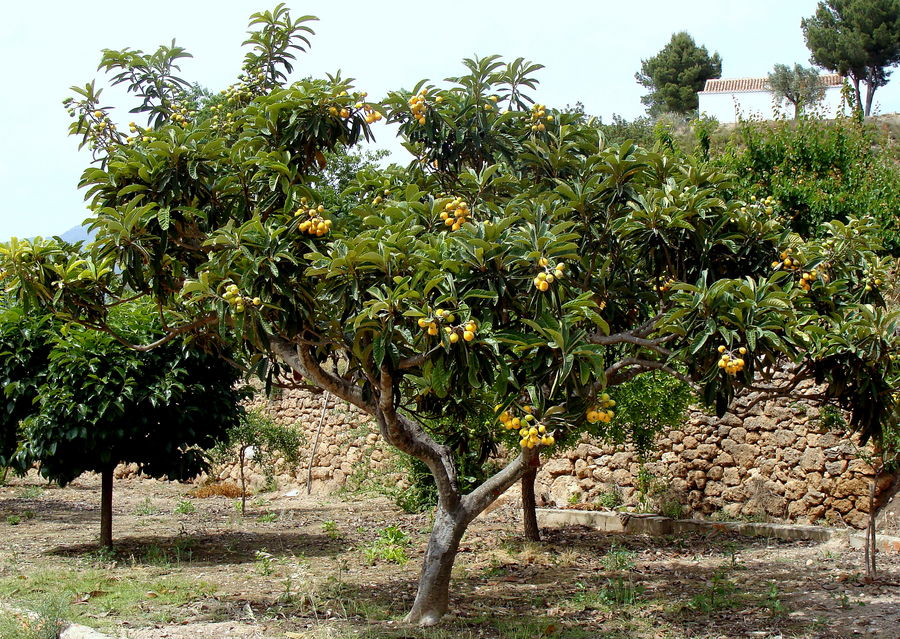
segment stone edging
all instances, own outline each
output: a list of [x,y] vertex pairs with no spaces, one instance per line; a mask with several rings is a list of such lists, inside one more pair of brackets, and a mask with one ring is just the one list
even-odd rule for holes
[[[772,523],[716,522],[690,519],[682,520],[656,515],[622,513],[606,511],[569,510],[537,508],[538,526],[556,528],[572,525],[583,525],[600,531],[627,534],[645,534],[655,536],[725,531],[747,536],[766,537],[791,540],[802,540],[821,541],[837,540],[856,549],[864,547],[865,539],[862,533],[851,532],[847,529]],[[877,535],[876,546],[879,551],[887,553],[900,553],[900,537]]]

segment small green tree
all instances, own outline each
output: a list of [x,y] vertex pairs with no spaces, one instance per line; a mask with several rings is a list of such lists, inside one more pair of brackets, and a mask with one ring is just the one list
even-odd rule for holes
[[305,440],[303,434],[295,428],[278,424],[258,407],[243,414],[238,422],[227,430],[224,437],[217,445],[212,454],[215,461],[219,463],[232,459],[233,453],[237,452],[241,486],[241,513],[246,515],[246,505],[247,491],[245,470],[249,455],[257,462],[268,478],[272,478],[273,464],[279,456],[290,466],[296,466],[300,460],[300,448]]
[[863,109],[860,84],[864,83],[867,87],[864,111],[865,116],[870,116],[875,91],[888,82],[891,67],[900,63],[900,0],[827,0],[818,3],[815,15],[800,21],[807,46],[810,50],[812,63],[850,78],[854,88],[858,108]]
[[769,84],[778,102],[786,101],[793,105],[794,111],[794,119],[797,119],[802,111],[818,103],[825,97],[825,87],[818,72],[813,68],[806,68],[796,63],[792,69],[786,65],[776,64],[773,71],[768,76]]
[[684,114],[692,114],[698,109],[699,103],[697,92],[703,90],[706,80],[721,77],[721,59],[718,53],[710,55],[705,46],[698,46],[688,32],[679,32],[672,35],[670,42],[656,55],[641,62],[641,70],[634,75],[638,83],[648,89],[649,93],[641,98],[641,102],[647,106],[649,115],[658,115],[665,112]]
[[[136,463],[146,475],[176,479],[191,478],[207,467],[207,451],[239,417],[241,392],[234,388],[239,372],[222,358],[215,345],[210,353],[173,341],[146,353],[127,348],[109,334],[79,326],[68,326],[47,316],[26,324],[22,311],[11,308],[3,318],[0,369],[5,377],[22,375],[6,389],[22,398],[31,398],[31,405],[14,410],[22,425],[6,422],[3,431],[5,443],[15,435],[17,448],[13,465],[21,473],[39,462],[41,475],[64,486],[86,470],[101,473],[101,545],[112,546],[113,468],[119,463]],[[116,307],[108,322],[118,334],[145,341],[159,335],[161,329],[148,309],[127,305]],[[22,335],[14,334],[26,325],[30,329]],[[29,390],[23,393],[20,385],[28,382]],[[20,354],[33,354],[25,361]]]

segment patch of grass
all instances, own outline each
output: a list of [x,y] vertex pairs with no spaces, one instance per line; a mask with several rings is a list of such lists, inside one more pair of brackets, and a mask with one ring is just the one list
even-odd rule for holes
[[369,546],[364,549],[364,557],[371,566],[379,560],[403,565],[409,560],[406,550],[411,543],[408,535],[396,526],[389,526],[379,531],[378,538]]
[[135,508],[134,514],[137,516],[150,516],[155,515],[159,513],[158,509],[154,506],[150,498],[148,497],[140,504]]
[[635,568],[635,563],[636,553],[627,549],[616,547],[614,544],[603,558],[602,563],[605,569],[609,571],[628,571]]
[[595,503],[595,509],[599,510],[601,508],[614,509],[622,505],[623,501],[621,492],[613,488],[612,490],[606,491],[597,496]]
[[31,611],[33,615],[22,613],[4,611],[0,619],[0,639],[57,639],[64,626],[69,607],[69,596],[61,593],[45,596],[31,603]]
[[713,575],[709,583],[703,590],[692,597],[687,604],[688,608],[700,612],[711,613],[735,607],[738,603],[736,598],[737,588],[736,584],[729,579],[725,570],[719,569]]
[[279,517],[277,513],[273,512],[269,512],[259,516],[257,519],[260,523],[272,523],[277,521]]
[[565,607],[579,612],[592,609],[599,610],[614,607],[632,606],[638,602],[645,589],[642,585],[636,584],[630,579],[622,577],[617,577],[612,579],[608,579],[605,584],[598,588],[580,582],[575,584],[576,590],[575,594],[566,601]]
[[255,560],[256,570],[260,575],[267,576],[272,574],[274,570],[275,559],[274,555],[263,549],[255,552]]
[[194,540],[187,538],[180,538],[175,541],[171,548],[166,548],[153,544],[148,545],[142,557],[142,563],[161,567],[190,562],[193,558],[193,552]]
[[9,525],[18,525],[22,520],[20,516],[16,515],[10,515],[8,516],[7,516],[5,521]]
[[179,502],[174,510],[175,514],[179,514],[186,515],[192,514],[196,512],[196,508],[193,503],[188,500],[183,500]]
[[18,490],[16,494],[16,498],[21,499],[35,499],[40,497],[44,494],[44,489],[40,487],[36,486],[24,486]]
[[209,596],[215,589],[211,584],[173,575],[159,576],[131,570],[126,574],[116,570],[80,570],[65,568],[0,579],[0,598],[31,609],[38,609],[42,602],[55,597],[61,597],[78,604],[70,609],[69,620],[91,626],[114,626],[117,620],[125,619],[138,626],[142,621],[168,623],[177,622],[181,613],[179,607],[191,601]]
[[338,539],[342,536],[338,529],[337,524],[334,520],[329,520],[322,523],[322,528],[324,533],[331,539]]
[[786,615],[789,610],[786,605],[781,601],[780,595],[780,591],[776,582],[772,581],[769,585],[767,593],[762,603],[763,607],[767,608],[773,615],[778,616]]

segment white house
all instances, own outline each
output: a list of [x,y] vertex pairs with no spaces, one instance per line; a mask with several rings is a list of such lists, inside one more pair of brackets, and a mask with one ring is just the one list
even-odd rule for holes
[[[793,116],[793,105],[784,100],[781,104],[776,102],[774,94],[769,85],[768,78],[732,78],[730,79],[711,79],[706,81],[703,91],[698,92],[700,113],[713,117],[723,123],[735,123],[739,117],[746,119],[753,117],[765,119],[773,119],[779,115]],[[815,108],[817,113],[828,118],[833,118],[840,110],[843,79],[839,74],[829,74],[820,76],[826,88],[824,99]]]

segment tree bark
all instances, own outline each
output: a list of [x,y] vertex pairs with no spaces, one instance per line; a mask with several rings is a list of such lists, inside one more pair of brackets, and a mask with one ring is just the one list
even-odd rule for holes
[[241,515],[242,517],[246,515],[246,497],[247,493],[246,488],[245,467],[246,459],[246,446],[241,445],[239,449],[239,468],[241,487]]
[[449,588],[452,569],[461,539],[468,525],[467,518],[458,513],[454,516],[448,513],[439,504],[420,575],[419,585],[413,605],[404,621],[421,626],[432,626],[438,623],[447,611],[449,604]]
[[852,78],[854,91],[856,99],[856,106],[855,111],[860,111],[863,109],[862,94],[861,96],[860,82],[861,82],[859,78],[854,77]]
[[525,539],[529,541],[540,542],[540,534],[537,522],[536,511],[535,484],[537,471],[537,467],[529,467],[522,477],[521,483],[522,508],[524,532]]
[[112,507],[114,470],[114,466],[107,466],[101,472],[101,515],[100,538],[100,546],[107,548],[112,548]]
[[294,370],[335,396],[355,405],[376,418],[381,435],[387,443],[425,463],[433,475],[438,491],[439,501],[434,524],[424,560],[416,598],[405,621],[423,626],[435,625],[448,610],[451,572],[460,541],[471,521],[528,471],[539,464],[537,449],[523,449],[515,459],[468,494],[463,495],[459,489],[454,458],[449,448],[436,442],[419,423],[397,412],[394,400],[395,374],[385,365],[379,371],[367,370],[366,375],[374,391],[371,401],[361,387],[323,369],[308,345],[298,345],[273,335],[270,340],[273,351]]
[[866,98],[865,109],[864,113],[865,117],[869,117],[871,113],[874,95],[876,88],[873,84],[866,83]]
[[875,499],[876,486],[881,474],[880,468],[872,480],[869,489],[869,514],[868,523],[865,536],[865,554],[866,576],[869,581],[873,580],[877,577],[876,556],[876,522]]

